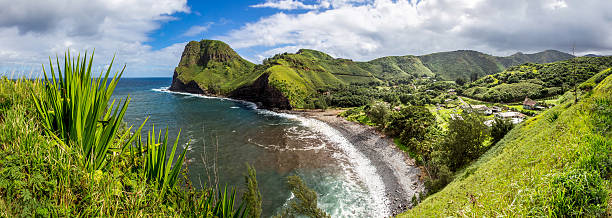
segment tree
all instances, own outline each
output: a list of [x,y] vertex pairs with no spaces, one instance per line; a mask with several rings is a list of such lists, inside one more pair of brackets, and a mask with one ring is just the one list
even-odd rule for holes
[[478,73],[474,72],[472,74],[471,72],[470,78],[472,82],[476,81],[478,78]]
[[504,119],[496,118],[491,128],[491,136],[493,139],[493,143],[497,143],[499,141],[514,127],[513,123],[509,120],[508,119]]
[[428,109],[422,106],[408,106],[403,108],[398,112],[393,113],[389,116],[387,124],[385,127],[385,132],[389,135],[394,137],[399,136],[401,137],[403,142],[408,142],[412,139],[419,141],[423,140],[427,132],[427,128],[435,123],[435,119],[431,113]]
[[391,112],[390,106],[388,103],[380,101],[376,101],[371,105],[367,111],[367,114],[371,121],[376,124],[380,127],[384,127],[385,124]]
[[482,143],[489,137],[486,124],[484,125],[480,114],[464,112],[461,116],[464,119],[455,119],[450,121],[448,127],[448,134],[441,146],[441,148],[448,156],[449,166],[452,171],[456,170],[473,160],[479,157],[485,150]]
[[307,217],[318,218],[326,218],[331,217],[325,212],[321,209],[317,207],[317,193],[313,190],[308,187],[299,176],[294,175],[287,177],[288,181],[287,182],[291,190],[295,197],[289,204],[290,208],[284,210],[278,215],[275,217],[296,217],[296,215],[303,215]]
[[262,211],[262,197],[258,188],[258,183],[256,177],[256,172],[254,168],[247,163],[246,165],[247,169],[247,175],[245,175],[245,184],[247,188],[246,192],[243,196],[243,200],[245,203],[249,213],[253,218],[260,218]]
[[457,78],[455,81],[456,84],[461,86],[465,84],[465,82],[466,82],[464,78],[460,77],[461,78]]

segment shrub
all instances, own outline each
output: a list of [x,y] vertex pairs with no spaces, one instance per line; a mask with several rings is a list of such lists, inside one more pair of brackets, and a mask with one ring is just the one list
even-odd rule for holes
[[559,115],[560,117],[560,112],[558,111],[553,111],[551,112],[550,112],[546,119],[551,123],[558,119]]
[[491,136],[493,140],[493,143],[497,143],[499,141],[514,127],[513,123],[509,120],[505,119],[496,118],[491,128]]
[[455,119],[449,121],[447,136],[441,146],[441,148],[448,156],[450,170],[454,171],[480,156],[485,151],[485,147],[483,147],[483,143],[489,136],[488,130],[487,126],[483,124],[482,120],[479,114],[475,113],[467,113],[466,112],[462,113],[462,119]]
[[306,185],[300,177],[295,175],[287,177],[287,182],[291,190],[295,197],[296,198],[289,202],[289,209],[284,210],[276,217],[296,217],[296,215],[302,215],[307,217],[318,218],[326,218],[331,217],[321,209],[317,207],[317,193],[313,190],[306,186]]
[[377,101],[371,105],[367,111],[367,114],[371,121],[380,127],[384,127],[384,126],[388,119],[391,113],[391,109],[389,104],[385,102]]
[[243,201],[246,205],[246,209],[249,213],[251,217],[256,218],[261,217],[262,207],[262,197],[259,190],[257,181],[256,177],[256,173],[255,168],[246,163],[247,171],[247,175],[245,175],[245,184],[247,188],[246,192],[243,196]]

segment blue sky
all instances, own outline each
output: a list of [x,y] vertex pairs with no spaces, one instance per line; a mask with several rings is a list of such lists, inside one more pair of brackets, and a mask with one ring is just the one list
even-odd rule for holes
[[592,0],[515,0],[511,1],[489,0],[425,0],[414,2],[407,0],[263,0],[239,1],[137,0],[95,0],[83,1],[61,0],[49,1],[27,0],[0,0],[0,70],[3,74],[22,73],[40,73],[42,64],[47,62],[49,57],[69,50],[74,53],[96,50],[95,62],[101,70],[116,54],[116,64],[127,64],[127,77],[170,77],[179,60],[185,43],[203,38],[224,40],[246,59],[256,63],[277,53],[294,52],[301,48],[317,49],[333,56],[362,61],[393,55],[421,55],[436,52],[470,49],[496,55],[510,55],[516,52],[528,53],[551,49],[569,52],[575,43],[577,54],[612,54],[612,6],[608,1]]

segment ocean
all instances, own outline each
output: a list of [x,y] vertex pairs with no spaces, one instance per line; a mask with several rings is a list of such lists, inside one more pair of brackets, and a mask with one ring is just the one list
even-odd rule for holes
[[148,117],[143,135],[155,125],[155,130],[169,129],[169,138],[173,143],[180,129],[179,145],[181,149],[187,148],[188,175],[194,187],[199,188],[218,184],[221,188],[226,185],[244,189],[245,185],[246,163],[253,165],[257,171],[257,177],[263,200],[263,216],[268,217],[281,211],[293,197],[286,183],[286,177],[290,175],[300,175],[307,185],[319,194],[318,205],[334,217],[378,217],[390,215],[384,204],[384,191],[378,189],[383,185],[373,167],[342,135],[324,123],[308,118],[258,109],[252,103],[221,98],[207,97],[199,95],[169,92],[165,90],[171,83],[172,78],[121,78],[113,97],[124,99],[128,96],[132,99],[124,119],[130,125],[138,126]]

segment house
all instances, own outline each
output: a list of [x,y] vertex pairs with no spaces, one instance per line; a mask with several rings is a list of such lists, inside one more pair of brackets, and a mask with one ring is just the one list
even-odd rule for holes
[[490,111],[495,112],[502,112],[502,108],[497,106],[493,106],[489,108],[492,110]]
[[503,119],[518,118],[523,118],[527,116],[519,112],[500,112],[495,114],[495,117]]
[[495,116],[496,118],[505,119],[509,119],[513,124],[517,124],[523,122],[523,120],[527,116],[519,112],[499,112],[501,113],[496,113]]
[[538,102],[537,102],[528,98],[529,97],[526,97],[523,103],[523,108],[526,109],[531,110],[535,110],[538,105],[539,107]]
[[484,114],[488,115],[492,114],[492,110],[485,105],[471,105],[471,108],[474,110],[483,112]]

